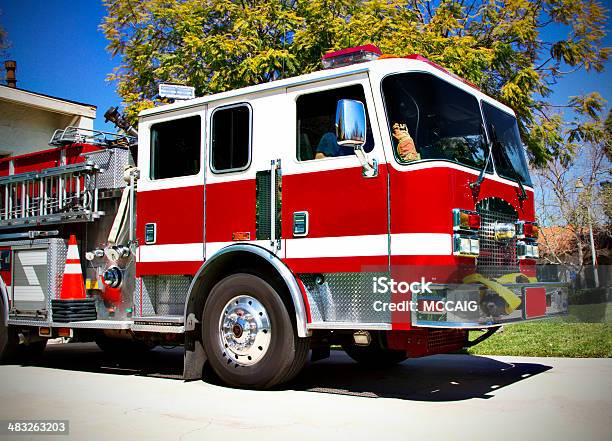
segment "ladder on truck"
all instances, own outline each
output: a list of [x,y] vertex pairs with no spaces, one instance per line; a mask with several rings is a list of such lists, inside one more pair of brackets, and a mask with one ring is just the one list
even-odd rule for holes
[[82,163],[65,165],[48,169],[38,172],[30,172],[0,177],[0,229],[72,222],[91,221],[98,218],[105,213],[98,211],[98,190],[96,184],[96,177],[100,169],[92,162],[88,161]]

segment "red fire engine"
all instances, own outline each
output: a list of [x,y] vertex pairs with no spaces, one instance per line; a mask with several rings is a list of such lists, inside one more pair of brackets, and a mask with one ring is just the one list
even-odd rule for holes
[[[127,132],[123,136],[68,127],[53,134],[50,150],[0,160],[0,356],[31,355],[44,349],[48,337],[68,336],[81,341],[94,340],[107,351],[147,350],[159,344],[185,345],[184,379],[200,379],[206,362],[227,385],[264,388],[290,380],[300,371],[310,350],[315,360],[329,355],[330,345],[340,345],[354,360],[375,366],[396,363],[408,358],[453,351],[482,340],[503,324],[564,313],[567,307],[567,291],[559,284],[538,282],[535,265],[538,253],[533,191],[514,112],[463,80],[421,56],[383,57],[375,46],[365,46],[325,55],[323,71],[158,107],[141,112],[137,133],[112,111],[108,116]],[[469,330],[489,330],[481,338],[469,341]]]

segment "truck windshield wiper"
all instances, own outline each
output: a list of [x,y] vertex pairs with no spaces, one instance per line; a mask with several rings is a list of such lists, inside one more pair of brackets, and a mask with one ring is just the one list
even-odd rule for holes
[[527,196],[526,191],[522,182],[522,180],[520,176],[512,166],[511,168],[513,177],[511,177],[507,178],[517,183],[520,189],[520,193],[518,196],[519,200],[522,201],[527,199]]
[[[481,185],[484,179],[485,172],[488,167],[492,153],[492,143],[487,141],[487,146],[488,148],[485,163],[476,181],[470,183],[469,186],[472,189],[479,191]],[[484,126],[481,122],[480,129],[482,133],[483,139],[486,139],[486,134],[484,128]],[[494,132],[494,127],[493,127],[492,131]]]
[[[504,159],[508,166],[511,176],[504,176],[507,178],[517,183],[520,189],[520,194],[518,195],[519,201],[527,200],[527,195],[524,186],[522,182],[522,178],[516,170],[510,159],[506,150],[502,147],[501,152],[502,156],[503,154]],[[497,141],[497,136],[494,126],[492,126],[493,135],[496,143]]]
[[[491,140],[488,144],[488,151],[485,163],[476,181],[469,184],[470,188],[479,190],[485,175],[485,172],[488,167],[492,154],[493,147],[500,145],[495,127],[492,123],[490,127]],[[520,189],[520,193],[518,197],[520,201],[527,199],[527,195],[520,176],[513,166],[504,149],[502,148],[502,152],[511,172],[512,177],[507,178],[517,183]],[[484,132],[484,128],[482,124],[480,129]]]

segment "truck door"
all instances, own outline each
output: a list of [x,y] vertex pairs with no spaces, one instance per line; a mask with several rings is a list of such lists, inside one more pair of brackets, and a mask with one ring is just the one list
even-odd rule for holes
[[209,171],[207,176],[206,195],[206,259],[213,257],[217,252],[225,247],[245,242],[261,244],[256,240],[256,195],[255,172],[258,166],[253,146],[255,134],[256,120],[259,114],[249,101],[244,100],[245,97],[239,97],[237,101],[216,102],[209,104],[209,116],[208,163]]
[[[368,76],[364,73],[355,76],[288,88],[287,93],[289,108],[286,124],[294,128],[294,140],[284,154],[282,172],[282,231],[285,242],[286,261],[295,273],[358,273],[386,270],[388,266],[389,246],[388,211],[388,174]],[[367,131],[364,149],[370,157],[377,160],[377,176],[368,178],[362,175],[362,166],[352,148],[341,147],[336,143],[335,122],[337,104],[340,99],[360,100],[366,107]]]
[[205,174],[204,151],[206,108],[200,108],[158,115],[149,119],[145,116],[139,126],[139,159],[140,177],[137,195],[137,237],[140,245],[137,266],[138,276],[155,275],[194,275],[204,261],[204,178]]

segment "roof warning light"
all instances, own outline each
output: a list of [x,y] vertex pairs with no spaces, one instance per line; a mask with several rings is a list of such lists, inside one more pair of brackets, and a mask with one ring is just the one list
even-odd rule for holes
[[353,64],[375,60],[383,54],[377,46],[370,44],[367,45],[359,46],[326,53],[322,59],[323,67],[326,69],[341,67]]

